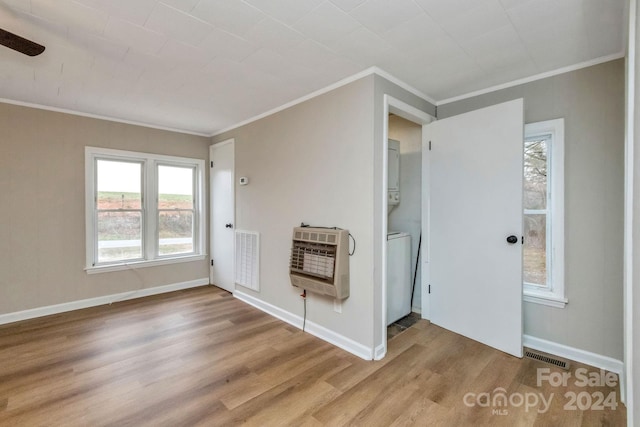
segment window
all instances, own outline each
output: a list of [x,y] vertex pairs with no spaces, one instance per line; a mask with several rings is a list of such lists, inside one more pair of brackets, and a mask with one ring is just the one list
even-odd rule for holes
[[142,204],[142,173],[144,164],[142,162],[124,161],[97,158],[95,162],[96,172],[96,192],[94,193],[96,226],[95,235],[97,243],[97,250],[94,264],[143,259],[143,247],[142,234],[144,219],[144,212]]
[[523,264],[524,300],[557,307],[564,307],[567,302],[564,292],[564,119],[558,119],[525,125],[524,154],[524,189],[523,198],[524,208],[523,217],[524,231]]
[[158,217],[158,256],[167,256],[186,253],[193,253],[194,247],[194,226],[193,221],[195,216],[194,201],[194,186],[196,175],[196,167],[183,166],[157,165],[158,187],[157,209]]
[[89,273],[124,269],[132,265],[147,266],[200,259],[204,259],[204,235],[205,227],[203,205],[204,160],[87,147],[85,151],[86,171],[86,235],[87,248],[86,269]]

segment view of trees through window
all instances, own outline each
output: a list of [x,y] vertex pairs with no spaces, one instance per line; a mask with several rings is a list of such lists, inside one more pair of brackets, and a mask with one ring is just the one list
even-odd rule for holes
[[546,251],[547,243],[548,189],[548,153],[550,136],[544,136],[525,140],[524,151],[524,236],[523,259],[524,282],[541,286],[547,286],[547,255]]

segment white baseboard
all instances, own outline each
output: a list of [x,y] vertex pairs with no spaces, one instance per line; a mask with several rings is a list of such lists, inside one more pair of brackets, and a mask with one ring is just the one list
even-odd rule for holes
[[523,335],[523,346],[540,351],[599,368],[618,374],[619,380],[622,381],[623,373],[623,362],[616,359],[557,343],[549,341],[528,335]]
[[372,360],[373,356],[372,349],[357,342],[313,322],[307,321],[305,330],[311,334],[355,355],[366,360]]
[[247,294],[236,289],[233,293],[234,297],[250,305],[251,305],[268,314],[294,326],[301,329],[302,325],[302,317],[296,315],[287,311]]
[[[315,336],[359,357],[366,360],[372,360],[373,356],[372,349],[322,326],[308,320],[306,322],[305,331]],[[240,291],[235,290],[233,294],[235,298],[255,307],[262,311],[296,327],[302,329],[303,318],[299,316]]]
[[381,360],[385,357],[386,353],[386,346],[385,344],[381,344],[375,348],[374,353],[374,360]]
[[540,351],[599,368],[616,373],[618,377],[620,389],[620,400],[626,404],[626,379],[624,369],[624,363],[620,360],[579,349],[527,335],[523,335],[523,346]]
[[194,280],[172,284],[149,288],[140,289],[132,291],[81,300],[10,313],[0,315],[0,325],[55,314],[117,302],[164,293],[201,286],[209,284],[209,278],[203,278]]

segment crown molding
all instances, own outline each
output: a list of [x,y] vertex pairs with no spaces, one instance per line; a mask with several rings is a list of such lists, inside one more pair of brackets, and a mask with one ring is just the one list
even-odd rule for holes
[[549,71],[513,81],[479,90],[438,101],[436,104],[438,106],[466,99],[485,94],[508,88],[555,76],[600,64],[625,57],[625,52],[619,52],[614,54],[601,57],[595,59]]
[[213,133],[209,136],[214,137],[269,116],[301,103],[319,96],[356,81],[371,75],[377,75],[386,79],[416,96],[436,106],[436,101],[430,97],[387,72],[375,66],[374,66],[342,79],[332,84],[277,107],[255,116]]
[[205,137],[209,137],[212,135],[198,132],[175,128],[156,125],[113,117],[90,113],[87,113],[69,109],[49,106],[40,104],[20,101],[3,98],[0,98],[0,103],[8,104],[32,108],[55,112],[90,118],[113,122],[137,126],[154,129],[179,133]]
[[601,57],[591,60],[524,78],[449,98],[438,100],[424,93],[377,66],[373,66],[340,80],[325,87],[252,117],[222,129],[209,133],[205,133],[157,125],[84,112],[34,103],[19,101],[4,98],[0,98],[0,103],[4,103],[62,113],[120,123],[185,134],[212,138],[274,114],[371,75],[378,75],[410,93],[436,106],[447,104],[539,80],[626,57],[624,52],[619,52],[614,54]]
[[418,97],[436,106],[438,102],[433,98],[410,85],[391,74],[380,68],[374,66],[372,68],[374,73],[381,77],[382,77]]

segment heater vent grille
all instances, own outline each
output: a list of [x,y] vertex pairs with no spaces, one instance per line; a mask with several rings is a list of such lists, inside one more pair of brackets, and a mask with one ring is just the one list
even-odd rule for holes
[[291,259],[291,271],[299,273],[306,274],[333,281],[334,275],[334,270],[336,254],[336,247],[320,243],[316,244],[296,241],[293,245]]

